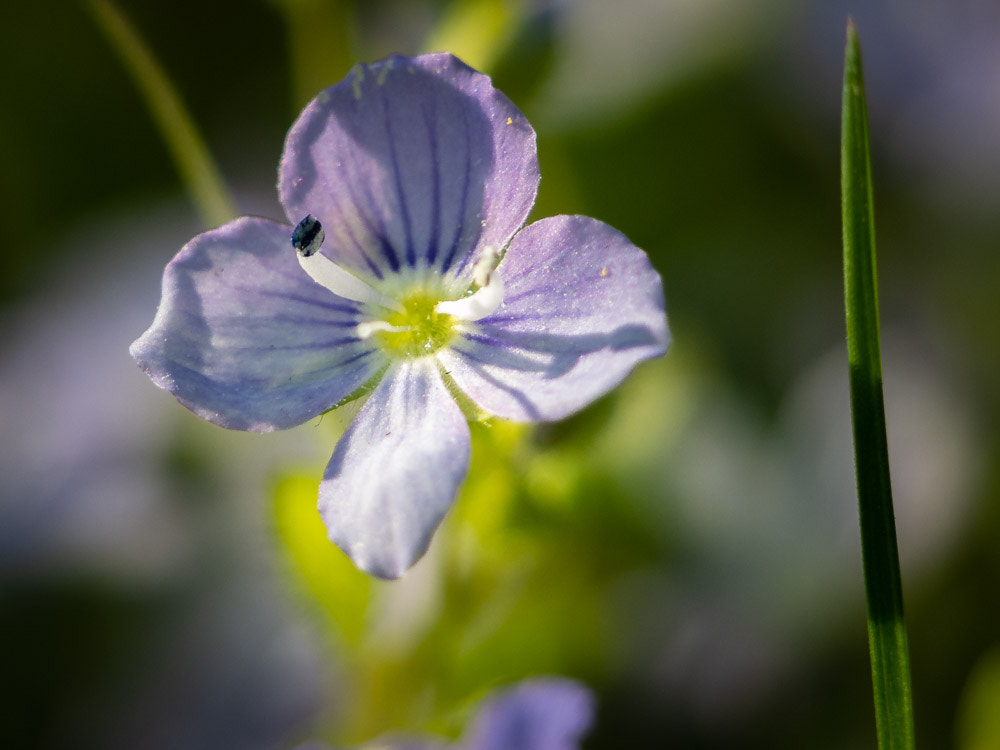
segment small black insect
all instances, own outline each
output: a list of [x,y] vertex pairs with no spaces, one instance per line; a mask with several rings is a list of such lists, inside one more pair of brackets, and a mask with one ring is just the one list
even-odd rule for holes
[[304,257],[309,257],[318,251],[324,240],[325,234],[321,224],[313,215],[307,215],[294,229],[291,239],[292,246]]

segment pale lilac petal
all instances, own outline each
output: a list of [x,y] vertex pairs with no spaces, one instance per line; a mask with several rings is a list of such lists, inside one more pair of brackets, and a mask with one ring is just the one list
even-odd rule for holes
[[200,417],[225,427],[253,431],[268,431],[296,425],[327,410],[373,377],[387,363],[370,342],[362,342],[353,331],[359,319],[357,304],[341,299],[311,280],[300,268],[290,242],[291,228],[262,219],[242,218],[193,238],[165,268],[161,303],[151,327],[129,348],[132,355],[152,379]]
[[383,578],[398,578],[425,553],[433,533],[452,503],[467,470],[470,452],[470,432],[464,416],[444,384],[432,358],[397,362],[388,372],[338,443],[320,487],[319,508],[332,540],[364,571]]
[[279,171],[279,190],[288,218],[294,224],[310,213],[319,219],[327,235],[323,251],[337,262],[371,278],[381,278],[403,268],[425,264],[453,274],[462,272],[485,246],[503,247],[525,220],[535,198],[539,177],[534,131],[517,107],[490,83],[490,79],[450,55],[441,53],[411,58],[395,56],[374,64],[357,66],[343,82],[323,92],[307,106],[289,132]]
[[481,710],[472,729],[468,731],[461,745],[462,750],[576,750],[582,738],[590,726],[594,707],[593,694],[580,684],[570,680],[549,678],[525,682],[488,700]]
[[618,231],[601,222],[583,216],[557,216],[541,220],[523,229],[514,239],[498,270],[506,289],[503,305],[493,315],[478,322],[473,331],[457,339],[437,356],[460,388],[487,412],[516,421],[558,420],[580,409],[619,384],[638,362],[664,354],[669,341],[661,281],[645,254]]

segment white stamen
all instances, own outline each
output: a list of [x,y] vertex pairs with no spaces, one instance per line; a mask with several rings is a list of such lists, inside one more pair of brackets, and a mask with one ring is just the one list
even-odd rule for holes
[[297,252],[298,263],[312,279],[338,296],[358,302],[375,304],[401,313],[404,309],[400,303],[376,290],[368,284],[336,264],[319,251],[307,256],[301,252]]
[[486,246],[473,267],[473,282],[480,287],[474,294],[455,300],[440,301],[435,307],[435,312],[450,315],[459,319],[469,321],[477,321],[490,315],[498,309],[503,300],[504,288],[502,281],[495,273],[495,268],[500,255],[494,246]]
[[499,253],[494,246],[489,245],[484,248],[473,269],[473,281],[478,287],[483,287],[489,284],[490,278],[499,258]]
[[459,319],[469,321],[477,321],[490,315],[498,309],[503,300],[504,288],[501,278],[496,273],[491,273],[487,283],[470,296],[458,299],[439,302],[435,307],[435,313],[447,314]]
[[359,323],[356,327],[356,333],[359,338],[363,340],[368,339],[377,332],[390,332],[390,333],[411,331],[411,327],[394,326],[385,321],[376,320],[378,321],[367,321]]

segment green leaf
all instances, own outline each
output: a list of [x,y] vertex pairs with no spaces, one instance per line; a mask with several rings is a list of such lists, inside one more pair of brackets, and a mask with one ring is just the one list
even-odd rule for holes
[[914,748],[914,733],[907,643],[891,490],[884,412],[881,365],[870,147],[860,48],[854,23],[848,21],[842,120],[842,195],[845,296],[852,415],[864,575],[867,601],[869,640],[877,732],[880,749]]

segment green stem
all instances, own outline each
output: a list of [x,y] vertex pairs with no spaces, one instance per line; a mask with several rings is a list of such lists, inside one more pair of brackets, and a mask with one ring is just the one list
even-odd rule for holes
[[234,204],[208,151],[193,122],[171,82],[138,33],[111,0],[87,0],[86,4],[98,25],[120,57],[144,98],[186,186],[197,206],[205,224],[210,227],[225,223],[237,215]]
[[848,23],[843,96],[842,142],[842,194],[845,296],[852,415],[864,575],[867,600],[869,642],[878,740],[880,749],[913,748],[915,743],[906,630],[891,491],[882,384],[870,150],[860,49],[853,21]]

